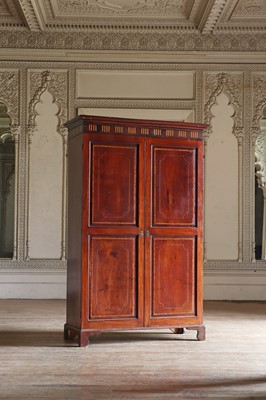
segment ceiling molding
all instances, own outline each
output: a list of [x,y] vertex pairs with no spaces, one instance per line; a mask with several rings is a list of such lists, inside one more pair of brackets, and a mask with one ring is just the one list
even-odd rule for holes
[[201,32],[205,34],[208,33],[212,33],[220,16],[221,15],[224,8],[227,0],[208,0],[206,4],[205,8],[202,8],[202,14],[199,22],[197,27],[200,31]]
[[266,33],[256,34],[238,34],[232,33],[210,34],[200,35],[196,33],[186,33],[182,34],[175,32],[129,32],[125,31],[117,32],[107,30],[103,32],[92,31],[88,32],[58,32],[54,33],[46,32],[15,32],[12,30],[7,30],[1,32],[0,39],[0,48],[43,49],[85,50],[96,51],[136,51],[143,52],[147,51],[154,52],[174,52],[178,51],[191,52],[224,52],[228,53],[237,52],[266,52]]
[[167,31],[181,33],[195,33],[202,35],[213,33],[245,33],[249,35],[256,33],[266,33],[266,0],[0,0],[0,31],[9,29],[13,31],[44,32],[54,33],[61,32],[88,32],[92,30],[96,32],[108,31],[125,32],[154,31]]
[[47,49],[44,51],[40,49],[6,49],[0,48],[0,61],[4,61],[47,62],[57,61],[68,62],[108,62],[149,63],[198,63],[202,64],[219,63],[227,63],[248,64],[252,63],[259,64],[265,64],[266,56],[266,52],[213,52],[180,52],[146,52],[140,53],[136,51],[101,51],[79,50],[71,50]]
[[18,0],[18,2],[20,6],[24,16],[24,18],[27,24],[28,28],[32,31],[44,31],[45,28],[44,19],[40,9],[37,4],[34,0]]

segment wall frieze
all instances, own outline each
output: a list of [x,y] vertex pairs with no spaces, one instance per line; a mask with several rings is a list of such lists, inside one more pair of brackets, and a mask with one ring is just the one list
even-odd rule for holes
[[[230,34],[226,33],[220,34],[210,34],[202,35],[195,33],[181,33],[173,30],[162,32],[150,31],[152,32],[138,32],[137,27],[132,30],[123,30],[123,32],[115,32],[111,29],[100,30],[96,31],[78,32],[30,32],[23,31],[19,32],[12,30],[1,31],[0,40],[0,47],[5,48],[57,49],[90,50],[144,51],[211,51],[209,52],[218,51],[233,52],[237,51],[246,52],[251,51],[253,52],[266,51],[266,34]],[[158,30],[162,29],[158,27]]]
[[7,113],[11,116],[12,124],[19,125],[19,72],[14,70],[7,71],[3,70],[0,70],[0,101],[4,102],[7,107]]

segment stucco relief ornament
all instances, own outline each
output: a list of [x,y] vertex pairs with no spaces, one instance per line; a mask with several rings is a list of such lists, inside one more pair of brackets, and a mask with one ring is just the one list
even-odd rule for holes
[[252,144],[255,148],[255,172],[257,179],[258,185],[265,193],[266,189],[266,145],[265,130],[260,125],[261,117],[266,118],[266,74],[258,74],[254,76],[254,98],[253,125],[251,130]]
[[205,97],[207,100],[204,107],[205,120],[204,122],[209,125],[209,129],[207,133],[206,138],[208,138],[212,132],[212,128],[211,121],[213,117],[211,110],[213,106],[216,102],[217,97],[224,91],[227,95],[230,101],[230,103],[233,107],[235,112],[233,117],[234,119],[234,123],[233,134],[240,140],[243,136],[243,132],[242,121],[243,117],[241,104],[243,96],[241,89],[243,86],[242,81],[242,76],[238,74],[218,73],[220,74],[211,74],[207,76],[206,81],[206,95]]
[[7,107],[7,111],[11,118],[14,124],[18,124],[18,101],[19,81],[18,72],[10,71],[4,71],[0,73],[0,101],[3,100]]
[[154,6],[157,2],[157,0],[111,0],[88,0],[88,5],[95,5],[103,8],[107,8],[111,9],[115,11],[117,10],[121,10],[126,11],[133,10],[147,6]]
[[266,163],[265,156],[266,158],[265,149],[265,140],[264,135],[260,134],[257,138],[255,146],[255,168],[258,185],[261,189],[265,189],[266,181]]

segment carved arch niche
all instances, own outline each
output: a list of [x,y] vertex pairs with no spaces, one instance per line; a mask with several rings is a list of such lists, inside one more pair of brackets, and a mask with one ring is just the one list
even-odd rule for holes
[[37,70],[28,70],[28,77],[29,90],[28,109],[27,146],[27,162],[28,168],[26,214],[26,252],[25,256],[26,260],[33,259],[58,259],[65,260],[66,210],[66,175],[67,131],[63,124],[67,121],[68,72],[64,70],[43,71]]
[[[13,197],[9,207],[7,203],[5,207],[8,214],[4,218],[5,220],[2,225],[1,229],[11,223],[13,228],[9,227],[8,240],[10,244],[7,257],[3,256],[0,257],[11,258],[15,261],[18,257],[18,193],[19,171],[18,167],[19,153],[19,138],[20,134],[19,115],[19,71],[15,69],[3,70],[5,69],[0,69],[0,103],[4,118],[9,119],[8,127],[4,128],[0,134],[0,142],[1,146],[7,145],[10,149],[13,147],[14,157],[8,164],[9,171],[7,175],[6,186],[6,193],[2,193],[2,196],[7,200],[8,195]],[[10,152],[8,148],[6,152]]]
[[[204,120],[209,126],[205,136],[205,231],[204,254],[205,261],[222,260],[228,260],[243,261],[242,216],[242,183],[243,121],[242,111],[243,107],[243,75],[239,73],[206,73],[204,83]],[[232,237],[228,234],[232,232]]]
[[251,154],[251,165],[255,167],[255,175],[252,180],[253,184],[252,197],[252,222],[252,261],[261,260],[266,260],[266,73],[255,73],[253,76],[253,115],[251,135],[252,139]]

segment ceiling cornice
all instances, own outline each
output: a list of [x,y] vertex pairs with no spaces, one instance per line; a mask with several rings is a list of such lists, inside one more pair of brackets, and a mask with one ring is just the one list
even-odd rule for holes
[[99,32],[91,30],[90,32],[29,32],[27,31],[15,32],[11,30],[1,31],[0,40],[0,48],[37,49],[59,49],[70,50],[115,51],[158,51],[173,52],[177,51],[210,52],[266,52],[266,33],[252,33],[248,34],[242,33],[238,34],[232,33],[209,34],[201,35],[197,33],[182,33],[168,31],[164,32],[146,32],[136,31],[132,32],[122,31],[117,32],[107,29],[104,31]]
[[221,14],[223,10],[227,0],[208,0],[206,4],[202,9],[202,13],[199,20],[197,28],[204,34],[208,33],[212,33],[215,27],[219,17]]
[[165,52],[155,51],[151,52],[125,51],[99,51],[77,50],[57,50],[25,49],[0,49],[0,61],[5,62],[15,61],[24,62],[58,62],[99,62],[108,63],[112,62],[147,63],[198,63],[202,64],[219,63],[219,64],[226,63],[248,64],[252,63],[261,64],[266,64],[266,52],[214,52],[216,51],[208,52]]
[[32,31],[42,31],[45,29],[45,25],[43,16],[41,10],[37,4],[34,0],[18,0],[18,2],[20,6],[26,23],[28,28]]

